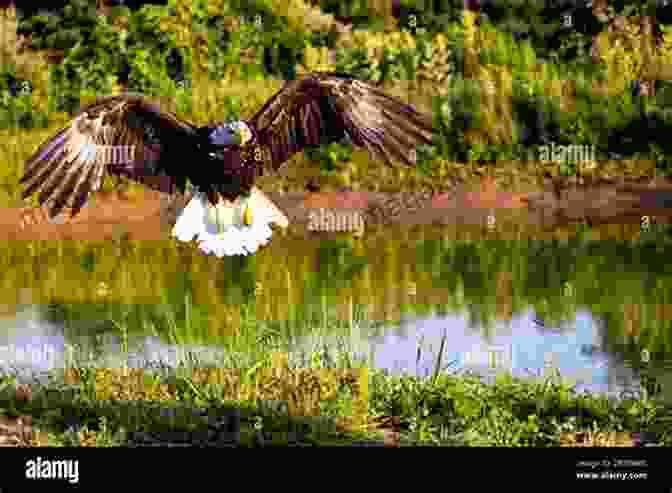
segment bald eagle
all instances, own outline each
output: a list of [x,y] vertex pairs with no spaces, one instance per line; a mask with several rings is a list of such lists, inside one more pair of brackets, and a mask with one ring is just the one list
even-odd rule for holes
[[269,225],[288,226],[288,218],[254,185],[256,178],[266,170],[276,171],[296,153],[307,147],[347,140],[354,145],[367,149],[372,157],[391,165],[394,160],[413,167],[416,146],[432,142],[432,118],[388,95],[375,86],[345,75],[330,73],[310,73],[288,82],[250,120],[198,127],[164,111],[142,96],[128,93],[104,97],[80,110],[68,125],[42,144],[27,161],[20,183],[24,184],[23,199],[35,193],[51,220],[67,207],[74,217],[87,202],[91,193],[99,190],[106,174],[125,177],[171,195],[189,193],[190,200],[178,216],[171,235],[181,241],[197,240],[203,252],[221,255],[250,255],[269,242],[272,232]]

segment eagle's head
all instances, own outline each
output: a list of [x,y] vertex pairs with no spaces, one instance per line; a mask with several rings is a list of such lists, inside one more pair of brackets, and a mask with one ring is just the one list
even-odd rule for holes
[[225,124],[215,127],[209,134],[209,139],[212,144],[219,145],[244,145],[248,143],[252,140],[253,135],[251,130],[245,122],[240,121]]
[[[205,145],[201,147],[205,154],[204,158],[209,162],[208,170],[196,178],[195,186],[205,193],[213,206],[217,203],[218,194],[231,202],[241,195],[247,196],[258,174],[256,163],[245,159],[240,147],[250,143],[255,140],[253,130],[244,122],[232,122],[215,126],[202,127],[199,132],[205,139]],[[203,139],[199,143],[204,144]]]

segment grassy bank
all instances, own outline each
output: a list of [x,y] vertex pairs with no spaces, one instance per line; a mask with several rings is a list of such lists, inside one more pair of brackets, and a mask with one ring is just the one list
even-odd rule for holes
[[[180,445],[241,446],[282,445],[357,445],[526,446],[539,447],[571,445],[581,433],[589,432],[594,445],[633,446],[632,432],[650,432],[657,445],[671,446],[670,405],[647,397],[614,399],[579,394],[559,378],[521,380],[504,375],[489,383],[474,375],[450,373],[450,362],[443,362],[443,343],[432,375],[425,377],[395,376],[369,368],[371,363],[355,357],[342,338],[330,335],[310,349],[291,357],[273,329],[266,328],[255,339],[236,339],[219,365],[201,364],[196,354],[184,355],[178,368],[161,367],[144,370],[128,368],[98,368],[75,351],[69,369],[50,374],[48,380],[25,385],[8,376],[0,378],[0,442],[16,446],[87,446]],[[133,328],[119,326],[122,342]],[[317,333],[334,334],[334,328],[316,329]]]

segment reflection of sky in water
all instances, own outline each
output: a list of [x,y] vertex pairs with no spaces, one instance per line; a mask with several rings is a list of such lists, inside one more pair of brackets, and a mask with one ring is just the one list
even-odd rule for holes
[[[597,327],[588,313],[582,312],[576,313],[575,327],[562,332],[551,327],[541,330],[530,311],[526,316],[512,319],[510,324],[497,323],[488,342],[477,330],[468,329],[468,318],[454,316],[419,320],[401,325],[400,331],[410,336],[385,335],[371,339],[370,343],[375,355],[375,366],[396,373],[401,372],[424,376],[433,373],[443,334],[447,336],[442,365],[445,369],[448,363],[454,363],[448,368],[454,371],[471,370],[490,378],[495,373],[491,368],[495,365],[502,369],[510,369],[514,376],[539,376],[548,375],[547,367],[557,368],[562,376],[577,383],[577,391],[585,390],[610,394],[616,394],[624,388],[616,385],[610,374],[628,375],[631,382],[634,376],[629,369],[598,350],[590,352],[586,349],[601,345]],[[416,369],[417,352],[419,344],[422,349],[420,361]]]
[[[491,340],[486,342],[479,330],[470,328],[466,317],[450,316],[403,322],[401,326],[381,336],[353,335],[348,346],[362,356],[374,350],[374,366],[391,371],[426,376],[433,372],[443,334],[447,335],[442,366],[450,371],[474,370],[488,377],[494,373],[487,368],[496,362],[500,368],[510,368],[515,376],[543,375],[546,362],[559,369],[561,375],[577,381],[577,391],[587,390],[615,395],[624,389],[623,384],[633,387],[634,377],[631,370],[598,350],[591,354],[584,349],[600,345],[598,328],[588,313],[578,313],[575,322],[576,329],[567,329],[564,334],[551,327],[543,330],[536,324],[532,312],[513,320],[508,324],[497,323]],[[11,368],[20,369],[18,376],[64,367],[66,345],[61,327],[42,321],[36,308],[28,308],[17,314],[16,319],[0,318],[0,371],[4,373]],[[177,347],[157,338],[147,337],[130,338],[126,364],[132,368],[165,366],[174,367],[181,363],[190,364],[190,355],[196,355],[200,365],[216,365],[223,353],[218,347],[186,345]],[[94,337],[83,337],[67,342],[77,348],[77,359],[81,361],[84,354],[95,354],[93,362],[98,367],[119,367],[122,363],[121,346],[118,336],[107,335],[94,344]],[[297,341],[297,349],[306,351],[315,348],[317,340],[329,342],[330,337],[324,338],[306,337]],[[420,363],[416,369],[416,359],[419,344],[422,349]]]
[[222,351],[215,347],[201,346],[178,347],[165,343],[157,337],[129,337],[129,351],[125,358],[122,355],[120,338],[113,335],[106,335],[102,337],[83,336],[66,342],[62,327],[45,321],[41,315],[38,307],[30,306],[17,313],[16,318],[0,318],[0,373],[16,375],[19,381],[31,382],[35,377],[43,381],[48,371],[64,368],[65,363],[74,360],[92,362],[96,367],[119,368],[126,359],[126,365],[132,368],[146,368],[166,366],[174,367],[181,363],[189,364],[190,355],[197,355],[200,364],[215,364],[221,356]]
[[9,372],[14,373],[21,379],[25,376],[43,377],[45,373],[56,368],[62,368],[64,363],[65,345],[62,329],[43,320],[37,307],[29,306],[22,309],[17,313],[15,318],[0,318],[0,372],[5,373]]

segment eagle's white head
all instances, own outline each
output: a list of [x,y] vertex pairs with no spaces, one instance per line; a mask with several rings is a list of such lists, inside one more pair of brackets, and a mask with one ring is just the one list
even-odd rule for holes
[[211,132],[209,136],[211,143],[218,145],[245,145],[252,139],[253,135],[251,130],[245,122],[239,121],[225,124],[217,127]]

